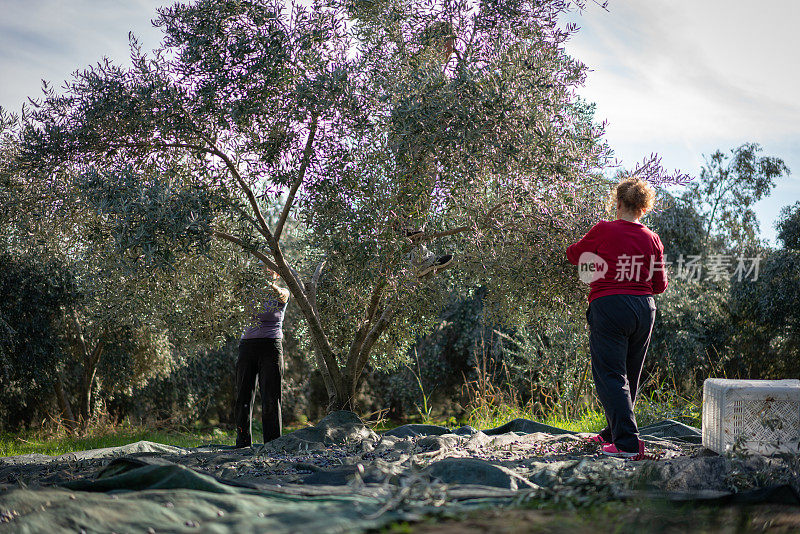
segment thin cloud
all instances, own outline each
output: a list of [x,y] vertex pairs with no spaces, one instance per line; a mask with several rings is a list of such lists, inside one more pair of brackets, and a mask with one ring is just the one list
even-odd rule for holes
[[76,70],[82,69],[107,57],[118,63],[128,63],[128,32],[133,31],[149,49],[156,46],[160,39],[160,32],[149,23],[156,15],[156,9],[163,1],[141,0],[123,3],[82,0],[61,1],[57,0],[3,0],[3,21],[0,25],[0,71],[4,80],[0,87],[0,106],[17,111],[27,97],[39,97],[41,79],[45,79],[58,86]]
[[[609,12],[591,8],[582,17],[572,18],[584,27],[567,47],[570,52],[593,68],[583,95],[598,103],[599,115],[610,120],[612,129],[622,136],[649,135],[654,140],[685,137],[689,128],[693,137],[731,139],[743,134],[776,138],[786,135],[800,134],[800,107],[795,100],[787,98],[786,86],[800,84],[800,73],[784,66],[774,57],[782,53],[787,61],[800,44],[800,38],[781,33],[764,35],[753,34],[754,21],[730,17],[722,20],[712,15],[715,9],[724,7],[719,2],[612,2]],[[744,63],[731,52],[742,48],[741,41],[746,41],[747,58]],[[771,58],[765,62],[755,62],[754,57]],[[779,83],[764,83],[765,79],[777,79]]]
[[567,45],[567,51],[592,69],[580,94],[597,104],[597,118],[609,120],[607,138],[618,156],[627,166],[653,151],[661,153],[667,166],[696,174],[704,162],[703,157],[719,149],[726,151],[749,140],[763,144],[765,154],[781,156],[796,174],[780,180],[772,195],[755,206],[763,236],[775,242],[774,222],[781,207],[800,199],[800,104],[797,99],[800,74],[795,52],[800,48],[800,34],[794,26],[800,18],[800,3],[793,0],[771,0],[759,4],[713,0],[694,1],[684,0],[611,0],[608,13],[591,4],[583,14],[568,17],[582,29]]

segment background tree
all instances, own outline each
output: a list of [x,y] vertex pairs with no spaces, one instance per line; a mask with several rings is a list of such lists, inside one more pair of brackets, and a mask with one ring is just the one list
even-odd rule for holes
[[12,428],[41,421],[44,417],[42,398],[53,399],[54,388],[59,388],[59,368],[64,358],[58,309],[70,302],[72,295],[70,290],[73,282],[68,271],[63,266],[34,254],[13,254],[7,251],[0,251],[0,294],[4,295],[0,303],[0,380],[4,386],[0,390],[0,429],[7,425]]
[[[791,315],[787,306],[796,295],[792,285],[795,261],[789,251],[774,251],[759,242],[757,221],[752,208],[754,203],[770,194],[778,178],[790,172],[779,157],[758,157],[761,147],[755,143],[746,143],[726,155],[718,151],[708,158],[699,178],[683,194],[669,202],[671,206],[648,219],[661,237],[675,273],[679,256],[727,256],[731,262],[728,278],[708,278],[707,263],[700,262],[701,271],[698,279],[672,279],[668,292],[659,297],[659,310],[652,343],[654,353],[662,356],[660,360],[651,359],[647,366],[662,377],[672,374],[689,391],[711,375],[747,378],[780,378],[792,376],[795,358],[791,342]],[[733,272],[740,258],[759,258],[759,269],[740,279]],[[791,227],[791,209],[785,208],[778,229]]]
[[752,208],[753,204],[768,195],[775,186],[775,179],[790,172],[782,159],[771,156],[758,156],[762,149],[759,144],[750,142],[742,145],[725,154],[719,150],[706,159],[698,180],[693,182],[686,193],[686,197],[701,214],[705,220],[705,241],[715,238],[725,244],[724,248],[728,250],[741,249],[747,245],[756,243],[759,230],[757,218]]
[[[189,197],[158,188],[170,182],[177,190],[182,182],[179,174],[169,175],[164,182],[137,184],[135,194],[120,181],[113,204],[92,194],[97,177],[92,171],[76,177],[69,169],[48,174],[29,172],[18,164],[18,146],[7,130],[0,165],[3,182],[0,189],[5,204],[3,227],[9,296],[8,306],[18,301],[22,314],[3,322],[14,331],[23,324],[25,302],[48,318],[48,326],[40,328],[47,357],[39,357],[39,343],[29,339],[30,348],[19,350],[11,367],[21,367],[19,359],[29,359],[31,372],[42,374],[54,394],[65,421],[88,423],[100,397],[107,401],[171,369],[174,350],[219,343],[226,335],[238,334],[253,308],[248,302],[257,296],[257,269],[231,252],[228,245],[206,247],[204,242],[174,240],[169,253],[171,269],[150,271],[139,266],[151,260],[146,246],[141,257],[131,254],[113,237],[130,231],[130,240],[139,238],[148,217],[160,217],[166,210],[202,210],[204,197]],[[14,118],[5,114],[6,126],[13,126]],[[104,204],[105,212],[96,208]]]
[[800,250],[800,200],[793,205],[782,207],[780,214],[779,219],[776,225],[778,240],[782,242],[783,246],[787,249]]
[[732,284],[730,296],[731,316],[735,331],[732,346],[736,348],[729,356],[727,365],[735,372],[744,376],[761,377],[791,378],[800,375],[800,313],[797,304],[800,300],[800,253],[797,240],[800,202],[783,208],[776,226],[779,240],[784,247],[775,249],[765,247],[755,251],[762,259],[757,279],[737,281]]
[[0,110],[0,296],[0,381],[4,385],[0,390],[0,429],[7,425],[13,428],[39,420],[44,416],[40,400],[43,396],[52,399],[52,393],[58,386],[58,370],[64,357],[60,321],[60,310],[73,302],[75,280],[65,265],[41,254],[36,250],[20,245],[14,223],[24,196],[24,188],[14,177],[8,164],[16,154],[16,145],[9,129],[15,123],[15,117]]
[[653,229],[659,236],[664,246],[666,261],[674,261],[681,255],[687,256],[703,254],[706,236],[707,222],[694,205],[691,198],[684,195],[676,196],[663,191],[660,206],[646,217],[645,223]]
[[746,280],[732,284],[730,299],[731,321],[734,332],[730,351],[725,362],[732,375],[756,378],[794,378],[800,375],[800,315],[797,304],[800,294],[800,255],[799,251],[784,248],[775,250],[761,250],[762,262],[757,280]]

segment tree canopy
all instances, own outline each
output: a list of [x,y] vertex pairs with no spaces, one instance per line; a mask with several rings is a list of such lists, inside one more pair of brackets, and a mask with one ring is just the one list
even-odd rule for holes
[[800,201],[793,204],[782,208],[780,214],[779,219],[776,225],[778,239],[782,242],[785,248],[789,249],[800,250]]
[[745,143],[726,154],[718,150],[706,159],[698,180],[692,183],[686,195],[706,220],[705,241],[714,238],[726,242],[726,246],[731,249],[739,248],[757,243],[759,227],[753,206],[757,201],[769,195],[774,187],[776,179],[790,172],[783,160],[773,156],[758,156],[763,149],[758,143]]
[[[76,73],[62,94],[46,86],[44,98],[25,111],[17,136],[19,173],[44,181],[65,175],[91,208],[117,254],[139,266],[188,271],[182,255],[211,253],[214,239],[236,246],[281,274],[302,313],[334,408],[351,406],[367,362],[392,359],[431,324],[451,284],[483,285],[489,307],[507,321],[521,320],[538,310],[562,307],[580,288],[563,257],[563,250],[598,218],[607,185],[601,174],[610,154],[592,108],[574,93],[584,81],[586,66],[566,54],[563,45],[575,28],[560,28],[557,16],[577,4],[555,0],[469,3],[457,0],[342,3],[336,0],[292,4],[277,0],[201,0],[160,9],[155,24],[165,32],[161,47],[148,54],[131,38],[131,68],[104,62]],[[456,255],[455,268],[421,278],[411,258],[422,246]],[[637,169],[658,185],[669,179],[654,159]],[[412,242],[405,232],[421,230]]]
[[[107,400],[171,369],[174,349],[216,342],[224,328],[240,328],[251,311],[236,290],[247,284],[254,269],[224,246],[202,251],[200,246],[185,247],[177,240],[169,253],[170,268],[153,270],[141,267],[154,259],[145,245],[142,259],[120,245],[119,234],[138,240],[147,231],[145,211],[159,219],[162,210],[184,200],[147,183],[146,175],[142,189],[119,188],[114,199],[94,196],[95,169],[79,175],[69,166],[51,173],[32,173],[17,159],[20,146],[10,133],[17,118],[4,113],[3,145],[0,160],[0,200],[3,204],[0,252],[3,256],[5,305],[12,319],[1,322],[15,325],[2,359],[7,369],[25,372],[39,397],[43,391],[54,392],[66,424],[91,420],[99,392]],[[194,206],[188,201],[175,209],[191,210]],[[105,211],[96,207],[105,202],[108,207]],[[39,321],[33,331],[26,325]],[[217,315],[218,309],[226,309],[226,315]]]

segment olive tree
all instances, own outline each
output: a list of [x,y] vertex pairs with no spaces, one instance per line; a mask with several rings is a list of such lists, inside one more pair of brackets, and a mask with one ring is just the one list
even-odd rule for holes
[[52,399],[54,389],[58,384],[58,371],[63,359],[58,312],[60,308],[72,302],[72,281],[69,272],[56,262],[35,254],[18,254],[0,249],[0,292],[3,296],[0,306],[0,381],[4,385],[0,390],[0,430],[7,425],[13,428],[23,424],[30,423],[44,415],[42,398]]
[[[62,94],[46,86],[44,98],[28,110],[20,137],[22,160],[30,172],[73,172],[121,251],[147,265],[171,269],[176,249],[207,248],[212,239],[233,244],[280,274],[301,312],[334,409],[352,407],[365,365],[391,360],[433,323],[439,303],[452,283],[485,285],[490,306],[508,320],[521,319],[537,308],[562,306],[580,288],[562,252],[599,214],[598,194],[607,192],[600,173],[609,153],[591,108],[574,94],[585,77],[585,66],[565,53],[563,44],[574,28],[559,28],[557,18],[571,4],[560,0],[488,2],[398,0],[375,2],[319,1],[297,5],[278,0],[201,0],[160,9],[155,24],[165,32],[161,47],[146,55],[132,37],[132,67],[120,67],[107,61],[76,73]],[[414,259],[424,248],[456,255],[455,267],[422,277]]]

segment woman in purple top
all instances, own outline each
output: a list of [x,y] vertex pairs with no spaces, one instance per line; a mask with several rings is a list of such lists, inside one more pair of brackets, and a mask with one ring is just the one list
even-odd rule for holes
[[262,408],[263,439],[265,443],[280,437],[282,428],[281,411],[281,387],[283,364],[282,341],[282,324],[290,293],[287,289],[279,287],[276,283],[278,276],[275,272],[265,267],[270,279],[262,305],[262,311],[254,317],[254,324],[243,333],[239,346],[239,353],[236,366],[236,392],[234,413],[237,430],[236,447],[249,447],[252,442],[251,425],[254,399],[257,381],[261,392]]

